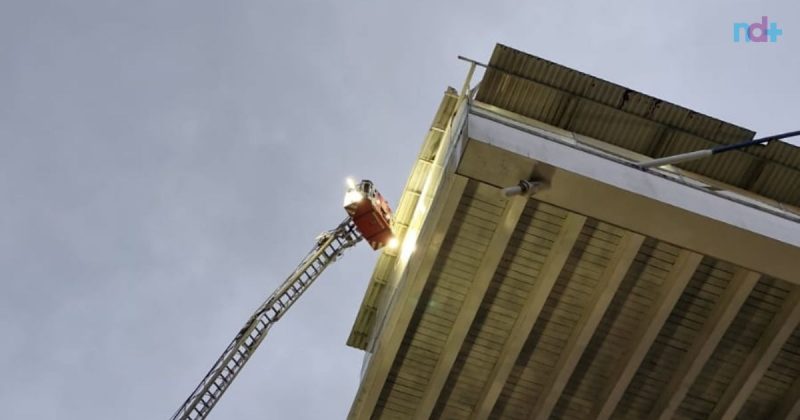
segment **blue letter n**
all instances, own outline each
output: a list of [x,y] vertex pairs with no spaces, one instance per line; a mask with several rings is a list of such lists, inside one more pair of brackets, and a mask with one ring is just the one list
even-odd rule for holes
[[744,30],[745,39],[746,43],[750,41],[748,32],[749,24],[745,23],[733,23],[733,38],[734,42],[740,42],[740,38],[741,30]]

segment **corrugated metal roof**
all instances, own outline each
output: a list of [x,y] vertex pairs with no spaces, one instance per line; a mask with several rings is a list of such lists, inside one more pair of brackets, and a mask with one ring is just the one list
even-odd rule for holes
[[[653,158],[701,149],[721,144],[730,144],[754,138],[754,132],[632,90],[502,45],[497,45],[477,93],[477,100],[568,130],[616,145]],[[677,165],[683,169],[796,206],[800,205],[800,148],[781,142],[774,142],[766,146],[753,148]]]

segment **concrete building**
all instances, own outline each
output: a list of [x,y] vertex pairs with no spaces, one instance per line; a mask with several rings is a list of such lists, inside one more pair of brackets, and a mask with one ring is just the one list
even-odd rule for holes
[[[461,91],[447,89],[396,210],[396,228],[403,242],[399,249],[381,254],[347,344],[366,351],[362,379],[349,416],[355,419],[385,418],[510,419],[704,418],[719,419],[798,418],[800,404],[800,149],[779,141],[669,167],[643,169],[637,164],[649,159],[752,139],[753,132],[498,44],[479,84],[468,77]],[[531,192],[506,198],[500,191],[524,180],[538,183]]]

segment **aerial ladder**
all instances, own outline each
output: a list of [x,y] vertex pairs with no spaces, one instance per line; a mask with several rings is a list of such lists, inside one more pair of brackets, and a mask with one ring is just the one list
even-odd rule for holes
[[388,204],[370,181],[364,180],[357,184],[348,180],[349,187],[345,195],[344,208],[348,216],[334,229],[319,235],[312,249],[285,281],[266,299],[250,317],[195,389],[173,415],[170,420],[194,420],[205,419],[266,336],[269,330],[299,298],[321,274],[324,270],[339,258],[344,251],[365,239],[374,250],[387,246],[396,246],[397,240],[392,233],[392,213]]

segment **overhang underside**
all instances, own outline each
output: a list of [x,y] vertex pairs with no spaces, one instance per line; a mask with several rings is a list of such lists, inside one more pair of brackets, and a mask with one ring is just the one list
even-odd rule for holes
[[[466,177],[444,237],[385,381],[381,385],[371,418],[656,418],[767,418],[796,411],[800,367],[799,290],[797,285],[534,199],[520,201],[504,199],[496,187]],[[502,243],[502,252],[491,253]]]
[[[431,204],[441,210],[424,221],[439,241],[423,242],[407,263],[417,271],[399,285],[376,340],[351,418],[536,418],[592,419],[625,418],[793,418],[800,408],[800,273],[793,269],[800,256],[800,225],[787,214],[771,213],[672,180],[620,164],[608,156],[591,154],[538,132],[525,131],[477,109],[469,112],[464,133],[452,148],[460,153],[441,182],[447,185]],[[550,186],[531,197],[503,197],[499,187],[532,177]]]

